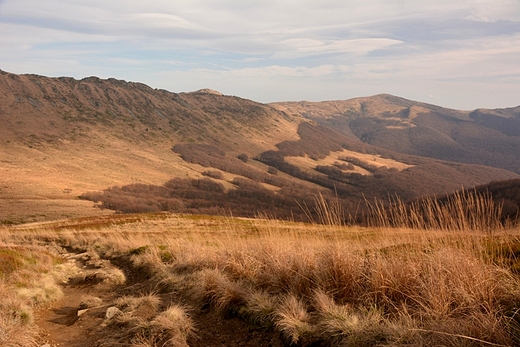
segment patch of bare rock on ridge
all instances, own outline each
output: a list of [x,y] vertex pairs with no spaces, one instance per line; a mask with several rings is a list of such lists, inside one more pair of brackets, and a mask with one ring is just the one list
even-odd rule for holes
[[180,293],[162,291],[158,294],[155,280],[131,267],[127,259],[112,259],[126,271],[124,272],[109,260],[100,257],[94,249],[81,253],[66,253],[64,256],[67,260],[65,265],[71,267],[72,276],[67,282],[62,284],[64,296],[50,307],[42,308],[37,312],[36,321],[40,331],[40,347],[110,347],[121,346],[166,347],[189,346],[193,347],[212,346],[265,346],[280,347],[284,345],[279,336],[262,328],[255,327],[236,317],[223,317],[205,308],[195,308],[186,303]]
[[222,96],[225,95],[220,92],[209,88],[205,88],[192,92],[195,93],[199,93],[210,94]]

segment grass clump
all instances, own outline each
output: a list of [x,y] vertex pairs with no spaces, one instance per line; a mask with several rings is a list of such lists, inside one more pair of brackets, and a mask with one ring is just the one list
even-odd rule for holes
[[165,342],[162,346],[178,346],[187,345],[186,341],[188,337],[195,333],[194,323],[187,313],[186,308],[176,304],[169,307],[153,319],[150,324],[151,330],[161,337]]
[[105,344],[108,346],[116,344],[121,344],[125,345],[129,344],[133,346],[168,347],[188,346],[187,339],[195,333],[195,329],[194,324],[188,313],[188,309],[183,306],[176,304],[171,305],[163,311],[160,310],[161,304],[161,300],[156,294],[149,294],[138,297],[124,296],[115,301],[115,305],[120,311],[109,319],[108,325],[107,338]]
[[207,269],[201,271],[198,273],[199,283],[201,290],[199,296],[204,304],[208,304],[215,311],[224,315],[233,314],[239,312],[242,307],[246,305],[247,291],[241,283],[229,280],[227,276],[222,271]]
[[245,305],[240,312],[242,316],[246,317],[250,321],[254,324],[257,325],[268,328],[272,327],[276,314],[276,310],[278,305],[277,298],[264,291],[258,290],[254,290],[248,294]]
[[381,312],[376,309],[363,309],[357,311],[349,305],[339,305],[335,303],[333,298],[322,291],[316,291],[314,298],[314,304],[318,319],[317,330],[322,338],[333,345],[356,346],[370,346],[390,341],[391,330],[385,325]]
[[97,307],[102,306],[103,302],[104,301],[100,298],[92,295],[86,295],[82,296],[81,301],[79,307],[81,309],[85,309]]
[[289,294],[281,300],[280,305],[275,312],[275,326],[282,334],[287,341],[292,344],[297,344],[299,343],[305,345],[308,341],[313,333],[313,327],[310,322],[311,318],[303,302],[294,295]]

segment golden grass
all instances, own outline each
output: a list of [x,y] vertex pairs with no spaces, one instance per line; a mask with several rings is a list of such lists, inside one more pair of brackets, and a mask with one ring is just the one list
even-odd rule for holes
[[51,254],[45,247],[26,245],[4,244],[0,242],[0,346],[17,347],[37,346],[38,331],[34,325],[34,307],[48,304],[60,298],[63,294],[60,288],[55,281],[53,268],[59,264],[59,258]]
[[[304,171],[322,175],[322,174],[314,170],[316,166],[320,165],[331,166],[338,162],[344,162],[340,158],[350,157],[357,158],[368,165],[376,167],[387,167],[388,169],[393,168],[400,171],[414,166],[391,159],[387,158],[383,158],[379,155],[374,155],[356,152],[344,149],[343,151],[331,152],[326,158],[315,160],[307,156],[302,157],[294,156],[288,156],[284,158],[285,161],[300,168]],[[347,172],[356,173],[363,175],[372,175],[372,173],[360,166],[354,165],[354,169]]]
[[377,199],[373,203],[366,201],[368,211],[367,223],[372,226],[410,228],[424,230],[471,231],[480,231],[492,233],[502,230],[511,221],[506,221],[506,225],[501,221],[502,205],[493,200],[490,193],[473,191],[467,191],[463,189],[450,195],[443,201],[434,197],[421,198],[409,204],[404,203],[399,197],[390,197],[389,204]]
[[306,339],[307,335],[311,335],[313,328],[310,323],[311,317],[304,303],[293,294],[289,294],[281,300],[280,304],[275,313],[275,325],[281,332],[284,337],[288,340],[290,344],[298,344],[302,339]]
[[[323,225],[252,219],[159,214],[130,216],[127,223],[116,223],[110,218],[98,219],[95,227],[84,220],[85,228],[81,223],[32,225],[25,231],[21,226],[0,230],[0,240],[12,243],[45,242],[85,250],[93,248],[103,258],[126,258],[135,271],[147,275],[160,293],[174,292],[197,309],[207,307],[219,314],[243,317],[246,321],[280,332],[288,342],[303,345],[317,341],[346,346],[405,345],[429,346],[439,342],[449,346],[512,345],[520,343],[520,281],[512,265],[511,251],[519,244],[520,228],[498,228],[491,233],[487,228],[451,231],[434,229],[343,226],[333,222]],[[135,341],[154,343],[143,329],[142,335],[133,335]]]
[[115,301],[115,306],[121,310],[107,321],[107,333],[109,336],[104,343],[109,346],[114,345],[150,346],[151,347],[156,346],[167,347],[188,346],[186,341],[188,337],[194,334],[195,330],[194,324],[188,313],[188,309],[180,305],[174,304],[170,305],[166,310],[160,312],[161,300],[156,294],[150,294],[137,297],[124,296]]

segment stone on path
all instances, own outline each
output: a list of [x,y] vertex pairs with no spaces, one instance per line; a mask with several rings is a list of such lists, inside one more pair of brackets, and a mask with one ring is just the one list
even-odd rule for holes
[[116,315],[122,314],[123,312],[116,307],[114,306],[107,308],[107,310],[105,316],[108,319],[110,319]]

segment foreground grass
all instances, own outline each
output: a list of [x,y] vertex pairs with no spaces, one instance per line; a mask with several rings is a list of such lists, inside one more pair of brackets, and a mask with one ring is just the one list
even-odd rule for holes
[[34,307],[47,305],[62,297],[63,293],[58,284],[66,280],[73,274],[71,268],[62,263],[62,259],[54,251],[49,251],[47,247],[32,245],[25,245],[14,243],[0,243],[0,345],[5,347],[32,346],[37,345],[38,332],[34,324]]
[[[236,316],[282,335],[288,344],[303,345],[311,344],[355,346],[409,345],[422,346],[439,345],[462,346],[510,346],[520,344],[520,279],[516,273],[516,254],[520,229],[501,230],[495,233],[394,228],[365,228],[292,223],[279,221],[157,214],[150,215],[116,216],[56,223],[38,224],[0,229],[0,249],[25,249],[16,245],[30,245],[44,254],[43,245],[55,245],[83,250],[95,250],[101,257],[125,259],[132,270],[151,282],[156,293],[176,293],[196,309],[208,308],[223,316]],[[3,276],[0,291],[15,293],[12,277]],[[1,307],[1,323],[12,318],[12,308]],[[14,327],[25,325],[30,329],[30,321],[25,323],[19,318]],[[10,346],[27,346],[22,342]]]

